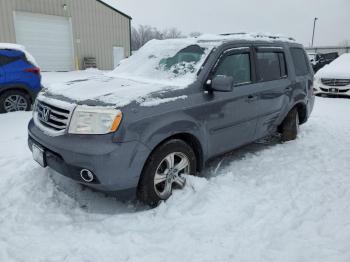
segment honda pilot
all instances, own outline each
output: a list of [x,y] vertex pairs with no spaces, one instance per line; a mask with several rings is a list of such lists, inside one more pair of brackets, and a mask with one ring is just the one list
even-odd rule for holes
[[183,188],[189,175],[198,176],[208,160],[212,158],[275,133],[279,132],[283,141],[295,140],[299,126],[308,120],[314,104],[313,85],[313,71],[302,45],[289,38],[248,34],[229,34],[225,35],[206,35],[195,38],[150,41],[131,57],[123,61],[112,73],[50,86],[40,92],[36,100],[33,117],[29,124],[29,146],[36,161],[43,167],[48,167],[77,182],[104,192],[113,192],[120,196],[133,195],[146,205],[155,206],[172,195],[173,190]]

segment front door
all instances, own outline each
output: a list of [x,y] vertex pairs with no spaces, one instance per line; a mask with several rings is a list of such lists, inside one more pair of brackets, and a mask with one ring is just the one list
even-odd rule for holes
[[209,81],[218,75],[232,76],[235,84],[231,92],[207,91],[204,95],[205,104],[197,109],[202,111],[205,126],[208,137],[208,148],[209,156],[217,155],[228,151],[250,142],[254,137],[257,119],[256,100],[254,93],[253,76],[253,67],[251,63],[252,59],[251,49],[249,47],[245,48],[235,48],[224,51],[216,66],[209,77]]

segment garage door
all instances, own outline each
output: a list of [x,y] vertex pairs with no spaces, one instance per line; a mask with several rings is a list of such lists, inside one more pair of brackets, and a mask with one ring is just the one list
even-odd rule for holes
[[57,16],[44,15],[31,13],[19,12],[15,12],[15,27],[17,43],[25,46],[28,51],[35,57],[42,70],[47,71],[68,71],[73,69],[74,62],[72,34],[71,24],[69,18]]

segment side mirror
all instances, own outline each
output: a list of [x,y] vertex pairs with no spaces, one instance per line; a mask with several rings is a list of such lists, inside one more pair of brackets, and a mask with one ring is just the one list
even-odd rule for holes
[[234,80],[232,76],[218,75],[214,77],[211,82],[211,89],[215,91],[225,92],[229,92],[233,90],[234,82]]

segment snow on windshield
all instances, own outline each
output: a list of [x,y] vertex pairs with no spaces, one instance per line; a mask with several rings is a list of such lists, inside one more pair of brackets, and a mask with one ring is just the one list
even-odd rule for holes
[[164,84],[184,86],[189,84],[195,81],[197,73],[200,68],[213,47],[213,45],[201,43],[199,45],[196,40],[190,38],[188,39],[154,40],[149,42],[128,59],[122,61],[120,65],[111,74],[116,77],[125,78],[145,82],[155,82]]

